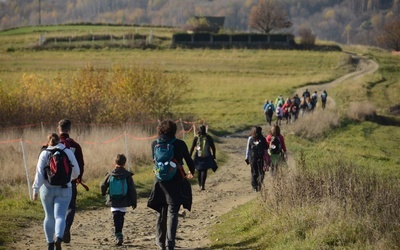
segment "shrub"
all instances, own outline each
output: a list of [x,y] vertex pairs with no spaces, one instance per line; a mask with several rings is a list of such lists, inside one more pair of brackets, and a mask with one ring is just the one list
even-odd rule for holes
[[311,29],[309,28],[302,28],[300,29],[299,29],[298,33],[300,37],[300,44],[305,45],[315,45],[316,35],[312,33]]
[[350,103],[349,110],[348,108],[347,116],[350,120],[359,121],[363,121],[367,120],[376,116],[376,107],[373,103],[367,102],[352,102],[354,103]]

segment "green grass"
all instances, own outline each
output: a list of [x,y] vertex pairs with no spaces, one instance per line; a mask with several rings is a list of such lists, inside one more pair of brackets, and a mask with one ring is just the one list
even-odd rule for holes
[[[89,63],[98,67],[109,67],[113,65],[157,64],[163,67],[166,72],[177,72],[187,74],[191,80],[191,90],[183,98],[183,102],[176,105],[173,110],[176,117],[191,117],[197,120],[204,119],[215,136],[246,129],[253,125],[264,123],[264,117],[261,110],[265,99],[275,99],[277,95],[291,96],[296,88],[314,83],[324,83],[336,78],[352,70],[352,65],[347,64],[349,55],[339,52],[285,51],[275,50],[187,50],[178,48],[173,50],[121,50],[113,49],[58,51],[31,51],[22,49],[36,42],[39,34],[45,31],[50,35],[69,34],[86,34],[90,31],[104,33],[104,29],[117,33],[129,31],[132,27],[64,26],[55,27],[31,27],[0,32],[0,86],[16,87],[23,73],[33,73],[48,77],[71,74]],[[317,249],[328,244],[333,248],[340,242],[345,242],[347,248],[369,249],[353,232],[360,230],[360,225],[356,223],[352,225],[344,223],[346,218],[326,220],[324,227],[315,227],[313,221],[325,219],[324,215],[316,213],[315,207],[307,206],[301,209],[280,214],[266,213],[258,201],[253,201],[217,219],[222,222],[213,227],[211,234],[214,249]],[[322,165],[335,157],[353,161],[362,167],[375,169],[381,178],[398,178],[400,130],[396,123],[383,125],[376,121],[361,122],[343,121],[340,126],[311,141],[287,134],[286,140],[290,151],[296,156],[303,149],[308,160],[316,158]],[[343,115],[352,101],[368,101],[377,104],[378,115],[395,120],[399,119],[387,116],[387,108],[399,103],[399,67],[400,57],[395,57],[383,51],[361,47],[346,47],[346,50],[354,50],[376,60],[380,65],[380,71],[355,81],[346,82],[332,89],[328,94],[336,100],[338,109]],[[20,193],[25,193],[26,187],[22,185],[16,190],[1,189],[0,222],[0,246],[14,239],[7,229],[27,226],[31,219],[39,220],[44,216],[39,202],[31,203]],[[90,192],[81,192],[78,203],[81,209],[89,209],[103,205],[97,190],[101,180],[96,179],[88,182],[91,188]],[[139,194],[145,197],[152,183],[151,171],[139,172],[134,175]],[[16,48],[15,52],[6,52],[10,47]],[[168,30],[159,31],[167,36]],[[142,34],[148,31],[139,29]],[[15,198],[6,198],[12,194]]]

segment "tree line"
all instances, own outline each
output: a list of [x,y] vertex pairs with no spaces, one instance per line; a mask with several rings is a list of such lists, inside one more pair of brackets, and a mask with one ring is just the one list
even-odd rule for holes
[[[0,29],[5,29],[22,26],[32,26],[39,25],[39,18],[41,25],[53,25],[69,23],[78,23],[82,22],[168,26],[181,27],[193,16],[225,16],[224,31],[253,32],[257,31],[250,24],[250,16],[253,8],[259,4],[259,0],[187,0],[183,1],[165,0],[69,0],[62,1],[47,0],[0,0]],[[293,0],[276,1],[282,5],[292,24],[290,31],[295,35],[304,28],[311,30],[319,39],[328,40],[344,43],[374,45],[383,45],[378,38],[386,25],[394,19],[399,18],[400,0],[305,0],[301,1]]]

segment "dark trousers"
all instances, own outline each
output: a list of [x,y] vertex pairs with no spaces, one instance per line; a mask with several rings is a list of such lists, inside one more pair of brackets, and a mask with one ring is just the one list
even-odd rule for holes
[[117,211],[113,211],[113,218],[115,230],[115,234],[116,236],[120,236],[122,235],[122,231],[124,224],[124,220],[125,212]]
[[72,191],[72,196],[69,205],[66,218],[66,230],[70,230],[71,227],[73,223],[76,209],[77,190],[77,185],[76,181],[71,181]]
[[264,176],[265,174],[263,170],[263,159],[255,159],[251,161],[251,184],[252,186],[255,191],[260,191],[262,183],[263,183]]
[[197,170],[198,174],[198,180],[199,186],[203,189],[205,188],[205,184],[207,177],[207,173],[208,169],[204,169],[206,170]]
[[162,207],[160,214],[158,213],[156,228],[156,243],[159,247],[163,249],[167,246],[168,250],[174,249],[175,245],[175,241],[178,224],[178,212],[180,208],[180,205],[166,205]]

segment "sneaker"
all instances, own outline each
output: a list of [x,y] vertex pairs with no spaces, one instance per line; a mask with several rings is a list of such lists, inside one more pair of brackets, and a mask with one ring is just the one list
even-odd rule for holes
[[71,237],[70,233],[70,229],[68,228],[66,228],[63,236],[63,242],[66,243],[70,243]]

